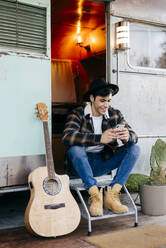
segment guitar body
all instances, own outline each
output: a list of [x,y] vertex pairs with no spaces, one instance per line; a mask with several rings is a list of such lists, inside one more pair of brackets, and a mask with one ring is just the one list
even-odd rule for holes
[[66,175],[57,175],[56,173],[54,179],[49,180],[48,177],[47,167],[39,167],[32,172],[29,176],[28,181],[30,186],[31,192],[31,196],[25,212],[25,226],[31,233],[45,237],[54,237],[64,235],[69,233],[75,230],[78,225],[80,221],[80,210],[77,204],[70,191],[69,186],[69,177]]

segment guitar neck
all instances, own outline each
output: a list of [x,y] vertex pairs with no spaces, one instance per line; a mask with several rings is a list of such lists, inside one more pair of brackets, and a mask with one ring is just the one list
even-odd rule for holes
[[46,164],[48,172],[48,178],[50,179],[54,179],[55,177],[54,163],[52,153],[52,149],[50,141],[50,138],[48,126],[48,121],[43,121],[44,135],[45,142],[46,154]]

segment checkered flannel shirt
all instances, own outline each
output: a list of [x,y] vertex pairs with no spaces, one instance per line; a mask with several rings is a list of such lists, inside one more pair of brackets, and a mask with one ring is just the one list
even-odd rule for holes
[[[91,119],[90,114],[85,115],[85,112],[84,112],[86,105],[83,105],[71,111],[72,112],[68,115],[67,120],[63,134],[62,140],[65,145],[70,146],[78,145],[79,146],[86,146],[84,147],[98,145],[100,144],[101,134],[95,134],[94,131],[92,117]],[[111,107],[108,110],[108,115],[104,115],[103,117],[102,126],[102,132],[110,128],[114,128],[118,124],[124,124],[127,129],[128,129],[129,133],[129,139],[127,143],[124,145],[129,145],[137,143],[138,138],[136,134],[128,124],[119,110],[118,110]],[[118,143],[117,142],[113,142],[109,144],[107,144],[107,145],[114,148],[118,147]]]

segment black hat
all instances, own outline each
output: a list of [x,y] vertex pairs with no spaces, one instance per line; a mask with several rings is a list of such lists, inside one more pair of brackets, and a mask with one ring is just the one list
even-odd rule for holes
[[117,92],[118,94],[119,88],[117,85],[108,83],[103,79],[102,78],[98,78],[98,79],[93,80],[88,91],[85,93],[83,97],[84,101],[88,101],[91,99],[89,98],[91,94],[93,94],[99,90],[105,88],[111,89],[112,95],[115,95]]

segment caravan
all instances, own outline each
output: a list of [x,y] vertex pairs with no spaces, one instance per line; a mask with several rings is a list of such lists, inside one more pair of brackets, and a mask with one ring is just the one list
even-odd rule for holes
[[149,158],[151,147],[158,137],[166,139],[166,125],[164,118],[166,111],[166,26],[166,6],[164,0],[157,1],[153,0],[140,1],[126,0],[104,1],[72,0],[68,1],[64,0],[0,0],[0,101],[1,105],[0,144],[0,193],[9,192],[28,189],[27,182],[29,173],[38,167],[45,166],[45,150],[43,128],[35,110],[36,104],[42,101],[48,106],[49,128],[52,139],[52,147],[56,173],[64,174],[64,164],[65,148],[61,141],[62,133],[67,114],[70,109],[81,104],[82,96],[87,89],[91,80],[97,77],[103,77],[108,81],[119,85],[120,90],[118,95],[114,97],[112,105],[121,110],[138,135],[142,153],[133,172],[149,174]]

